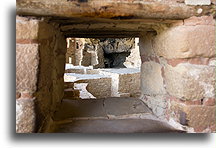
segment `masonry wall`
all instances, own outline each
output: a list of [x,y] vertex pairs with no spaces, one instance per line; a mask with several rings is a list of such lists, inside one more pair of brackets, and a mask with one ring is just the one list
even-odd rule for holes
[[204,16],[200,17],[194,17],[171,24],[169,27],[162,27],[157,28],[157,32],[144,32],[140,37],[140,50],[142,62],[141,71],[141,87],[142,95],[141,99],[146,103],[159,118],[168,120],[172,119],[181,124],[193,128],[195,132],[210,132],[215,131],[215,21],[212,16]]
[[21,17],[17,16],[16,19],[16,90],[17,106],[16,111],[17,115],[16,122],[16,132],[19,133],[44,132],[47,130],[46,125],[48,127],[51,120],[52,113],[60,101],[64,94],[64,83],[63,79],[64,71],[65,58],[66,48],[66,40],[60,32],[57,25],[48,23],[43,19],[38,19]]

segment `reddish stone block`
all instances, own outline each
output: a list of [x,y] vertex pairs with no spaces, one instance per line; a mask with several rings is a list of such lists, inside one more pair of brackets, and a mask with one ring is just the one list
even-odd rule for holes
[[[167,117],[171,117],[175,119],[176,121],[181,122],[185,125],[194,128],[194,131],[199,133],[200,132],[214,132],[215,130],[215,106],[211,106],[195,105],[196,104],[191,105],[187,105],[181,102],[176,101],[176,98],[174,97],[169,97],[170,101],[170,106],[167,113],[169,116]],[[198,102],[194,102],[192,103],[196,103]]]
[[215,98],[207,98],[209,99],[204,99],[203,101],[203,105],[208,106],[214,106],[216,102],[215,103]]
[[201,65],[208,65],[211,58],[207,58],[197,57],[196,58],[184,59],[176,58],[178,59],[167,59],[167,63],[172,66],[174,67],[179,64],[182,63],[187,63]]
[[26,92],[22,92],[21,94],[21,98],[29,98],[29,99],[33,98],[33,94],[31,93]]
[[38,43],[38,40],[36,39],[16,39],[16,43],[23,44],[31,44]]
[[[167,59],[178,59],[182,58],[187,59],[197,57],[201,57],[208,58],[215,57],[215,26],[211,25],[201,25],[191,26],[181,25],[183,26],[179,26],[171,27],[157,34],[157,35],[154,40],[154,44],[152,44],[154,51],[157,56],[159,56],[163,57]],[[142,50],[149,48],[147,47]]]

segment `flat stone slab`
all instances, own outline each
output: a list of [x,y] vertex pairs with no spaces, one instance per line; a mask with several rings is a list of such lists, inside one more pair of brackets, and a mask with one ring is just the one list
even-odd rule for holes
[[101,72],[106,72],[118,74],[129,74],[140,73],[140,69],[138,68],[108,68],[110,69],[107,68],[105,69],[100,69]]
[[54,120],[61,120],[69,118],[78,117],[105,117],[106,115],[106,113],[103,104],[104,100],[103,99],[93,100],[88,99],[82,100],[74,100],[64,99],[60,107],[59,111],[56,112],[54,116]]
[[73,120],[73,121],[69,123],[58,124],[53,132],[56,133],[151,133],[178,132],[183,132],[178,130],[177,130],[165,123],[160,121],[147,119],[122,119],[114,120],[99,119],[95,120]]
[[104,99],[94,99],[76,100],[72,100],[64,99],[59,109],[55,114],[54,116],[54,120],[61,120],[73,118],[85,117],[89,118],[96,117],[104,117],[106,118],[111,115],[112,116],[117,116],[135,114],[140,114],[151,113],[151,112],[147,106],[139,99],[135,98],[108,98]]
[[131,114],[146,113],[151,113],[150,109],[139,99],[135,98],[119,98],[115,97],[117,98],[110,98],[104,99],[104,103],[106,111],[107,114],[110,115],[115,115],[115,116]]

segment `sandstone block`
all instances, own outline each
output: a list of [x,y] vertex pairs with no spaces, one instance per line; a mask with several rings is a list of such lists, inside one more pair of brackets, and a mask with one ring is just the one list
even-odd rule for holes
[[216,104],[215,98],[206,98],[208,99],[204,99],[203,104],[203,105],[208,106],[215,106]]
[[162,95],[152,96],[144,96],[146,95],[142,96],[141,100],[147,105],[158,118],[165,119],[167,107],[168,104],[167,103],[166,97]]
[[17,100],[16,101],[16,133],[30,133],[34,132],[35,128],[35,114],[34,99],[26,98],[21,98]]
[[199,25],[215,25],[215,18],[214,20],[213,16],[204,16],[198,17],[194,16],[192,17],[191,17],[187,19],[184,20],[184,25],[192,26]]
[[39,59],[38,50],[38,44],[17,44],[16,47],[16,90],[20,92],[32,92],[36,91],[37,74],[38,70]]
[[169,28],[169,29],[162,32],[156,36],[154,47],[153,45],[154,50],[158,56],[162,56],[168,59],[177,58],[181,58],[202,57],[214,57],[215,55],[215,27],[211,25],[198,25],[196,26],[178,26]]
[[39,21],[37,20],[31,20],[33,19],[28,20],[27,18],[23,17],[16,17],[16,39],[37,39],[38,37],[39,25]]
[[139,44],[139,48],[141,57],[142,56],[150,56],[154,55],[154,52],[152,46],[153,48],[152,44],[153,46],[153,41],[154,37],[155,37],[153,33],[143,33],[140,35]]
[[185,4],[188,5],[210,5],[211,4],[211,0],[185,0]]
[[165,89],[163,84],[163,80],[161,70],[161,65],[155,62],[149,61],[151,62],[146,62],[142,63],[141,70],[141,92],[144,94],[148,95],[165,94]]
[[186,63],[181,63],[183,64],[179,64],[175,67],[169,66],[171,65],[166,65],[164,70],[165,78],[166,89],[169,94],[178,98],[185,100],[195,99],[210,98],[215,96],[215,67],[211,66],[199,65],[194,65]]
[[[171,115],[176,118],[178,118],[175,120],[179,120],[184,121],[184,124],[190,127],[194,128],[195,132],[211,132],[215,131],[215,118],[216,120],[215,111],[215,106],[211,106],[193,105],[186,105],[173,101],[172,101],[170,105],[170,111],[172,111],[172,113],[168,113]],[[184,115],[184,116],[181,115],[185,114]]]

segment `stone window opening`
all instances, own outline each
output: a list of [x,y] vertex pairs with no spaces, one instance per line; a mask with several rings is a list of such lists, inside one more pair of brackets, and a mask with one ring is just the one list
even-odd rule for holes
[[113,97],[134,97],[138,98],[140,95],[140,71],[141,61],[138,44],[140,38],[66,38],[67,45],[66,60],[64,79],[66,88],[64,98],[79,99],[91,99]]
[[[62,1],[42,0],[24,0],[17,1],[16,32],[16,133],[49,132],[111,133],[160,132],[193,132],[202,133],[215,132],[215,10],[215,2],[208,0],[197,1],[191,0],[166,2],[154,0],[150,1],[118,1],[114,0],[104,1],[93,0],[82,2],[78,0]],[[134,89],[134,80],[129,81],[132,85],[122,84],[130,76],[126,75],[121,79],[122,75],[113,70],[118,65],[113,62],[102,62],[95,60],[99,57],[91,50],[80,55],[80,58],[93,54],[92,59],[85,58],[79,61],[78,65],[91,63],[92,68],[73,69],[80,72],[80,78],[75,77],[70,68],[65,70],[66,59],[71,63],[77,62],[71,55],[65,59],[67,46],[66,39],[72,37],[85,38],[110,38],[139,37],[139,47],[141,62],[140,79],[140,99],[133,98],[132,93],[125,92],[126,88]],[[93,99],[80,100],[80,91],[74,88],[85,88],[92,94],[86,98],[96,97]],[[86,46],[72,40],[71,44],[75,46]],[[91,73],[88,78],[81,77],[82,73]],[[100,75],[96,81],[92,81],[92,75]],[[117,54],[103,56],[113,59]],[[126,129],[120,125],[127,125]],[[100,68],[101,62],[104,68]],[[108,98],[106,99],[94,99],[96,98]]]

